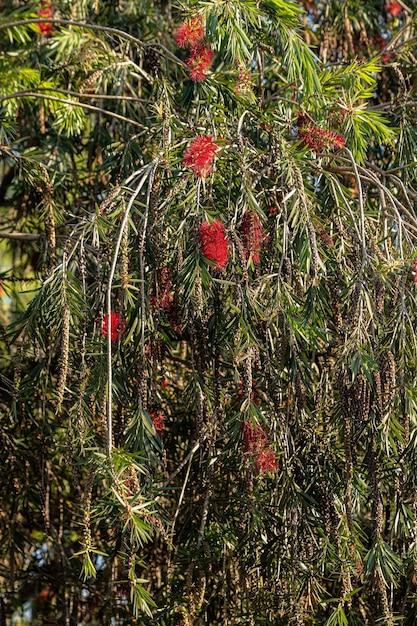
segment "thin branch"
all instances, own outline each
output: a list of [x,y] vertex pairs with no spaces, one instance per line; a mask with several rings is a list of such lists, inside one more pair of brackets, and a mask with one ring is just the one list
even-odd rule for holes
[[118,29],[106,26],[102,26],[95,24],[77,21],[55,18],[43,17],[41,18],[29,18],[6,23],[0,24],[0,31],[20,26],[25,26],[28,24],[33,24],[48,23],[66,26],[74,26],[117,36],[131,42],[144,49],[150,48],[155,50],[162,56],[167,57],[182,67],[187,68],[186,63],[181,60],[162,44],[154,42],[146,43],[130,34]]
[[44,234],[13,232],[0,232],[0,239],[5,239],[25,241],[36,241],[44,237]]
[[362,270],[365,265],[367,258],[366,240],[365,219],[365,212],[364,208],[362,187],[361,180],[359,174],[357,165],[351,152],[347,147],[345,150],[349,156],[353,169],[356,182],[358,189],[358,193],[360,213],[361,238],[362,250]]
[[148,104],[153,101],[145,98],[140,98],[132,96],[125,96],[112,94],[87,93],[76,91],[72,91],[54,87],[38,87],[37,89],[39,92],[44,91],[49,91],[82,98],[93,99],[102,99],[139,102]]
[[107,335],[107,343],[108,357],[107,361],[108,377],[108,396],[107,419],[107,449],[110,459],[113,445],[112,441],[113,437],[112,432],[112,341],[110,329],[111,311],[111,299],[112,285],[115,273],[118,255],[123,235],[132,206],[149,176],[153,171],[159,159],[156,159],[136,173],[144,172],[138,184],[129,201],[121,224],[119,233],[115,248],[108,284],[106,296],[107,302],[107,314],[109,322],[109,331]]
[[0,103],[7,100],[16,99],[23,97],[32,97],[55,101],[71,106],[77,106],[81,108],[101,113],[129,123],[142,129],[146,129],[147,127],[131,119],[118,114],[96,106],[84,103],[78,102],[74,100],[68,100],[30,90],[23,90],[23,91],[12,93],[14,94],[9,94],[0,98]]

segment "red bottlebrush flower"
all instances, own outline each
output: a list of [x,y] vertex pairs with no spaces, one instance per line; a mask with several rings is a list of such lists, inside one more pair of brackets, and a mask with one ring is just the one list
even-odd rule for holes
[[298,136],[300,140],[308,147],[317,152],[322,152],[325,148],[328,149],[337,148],[339,149],[344,147],[345,143],[343,136],[331,130],[326,130],[313,126],[308,126],[300,128]]
[[[373,38],[372,37],[371,43],[373,43],[378,47],[381,52],[386,49],[387,43],[387,42],[382,36],[378,35]],[[384,63],[388,63],[392,56],[392,54],[388,52],[382,55],[381,58]]]
[[107,337],[110,330],[111,341],[116,341],[125,329],[126,323],[125,321],[121,321],[120,315],[112,311],[110,315],[110,326],[109,323],[109,316],[105,315],[103,319],[102,330],[102,336]]
[[205,30],[203,24],[201,15],[197,15],[182,23],[178,28],[174,36],[175,41],[180,48],[190,47],[193,48],[205,37]]
[[[343,136],[339,134],[336,134],[333,138],[333,143],[335,148],[340,149],[344,147],[345,145],[345,141]],[[333,131],[328,131],[331,132]]]
[[163,433],[164,429],[164,426],[165,416],[163,412],[159,412],[156,410],[150,410],[149,413],[150,418],[151,416],[152,423],[158,436],[161,437]]
[[243,433],[244,451],[253,454],[258,448],[262,448],[267,440],[266,436],[263,430],[260,426],[253,424],[250,419],[244,421],[243,428]]
[[330,246],[334,246],[334,242],[332,238],[325,230],[320,224],[317,225],[318,233],[318,234],[322,242],[326,245]]
[[250,420],[246,420],[243,425],[243,434],[244,450],[252,456],[254,462],[255,470],[259,473],[264,473],[276,471],[278,468],[278,463],[276,455],[270,446],[270,444],[266,435],[261,426],[253,424]]
[[274,451],[270,448],[266,448],[258,451],[254,458],[255,468],[258,472],[262,473],[273,472],[278,469],[278,463],[276,455]]
[[[43,2],[37,14],[39,17],[52,18],[54,13],[53,6],[51,2]],[[50,35],[52,31],[53,25],[49,22],[42,22],[37,25],[42,35],[46,37]]]
[[242,242],[246,252],[246,256],[252,256],[252,260],[256,264],[260,263],[260,254],[262,243],[266,238],[266,234],[262,224],[257,214],[253,212],[246,211],[243,218],[240,229],[242,233]]
[[191,143],[187,150],[184,152],[183,164],[193,170],[196,175],[200,177],[204,177],[212,171],[212,164],[214,160],[214,156],[219,148],[211,136],[197,136]]
[[211,225],[208,221],[201,223],[199,230],[199,236],[202,253],[208,259],[216,263],[214,269],[218,270],[222,269],[226,266],[228,258],[228,242],[225,233],[225,226],[216,218]]
[[401,13],[402,9],[401,5],[397,2],[393,1],[388,1],[386,7],[386,9],[387,13],[388,13],[394,17],[398,16]]
[[213,58],[213,51],[206,43],[201,42],[193,48],[190,56],[187,60],[187,64],[189,68],[189,75],[191,80],[199,82],[205,80],[207,71],[211,65]]

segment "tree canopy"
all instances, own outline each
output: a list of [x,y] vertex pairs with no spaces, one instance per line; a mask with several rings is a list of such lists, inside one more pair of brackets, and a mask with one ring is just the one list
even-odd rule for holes
[[0,604],[1,624],[278,625],[322,626],[414,625],[417,619],[417,388],[416,384],[417,254],[416,2],[386,0],[294,1],[282,0],[140,0],[4,1],[0,12],[0,436]]

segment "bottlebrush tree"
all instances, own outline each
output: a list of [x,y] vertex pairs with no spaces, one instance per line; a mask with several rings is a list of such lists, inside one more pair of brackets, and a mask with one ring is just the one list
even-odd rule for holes
[[212,624],[336,625],[411,624],[416,623],[417,514],[416,257],[416,2],[240,0],[110,2],[87,0],[30,3],[17,0],[3,4],[0,20],[0,148],[1,334],[0,406],[1,422],[0,608],[2,624],[153,624],[161,626]]

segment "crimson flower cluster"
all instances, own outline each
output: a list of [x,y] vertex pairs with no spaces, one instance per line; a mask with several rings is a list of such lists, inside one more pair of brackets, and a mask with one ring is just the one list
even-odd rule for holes
[[211,172],[215,154],[218,151],[219,147],[211,136],[197,136],[191,143],[184,154],[183,160],[183,164],[188,167],[199,177],[204,177]]
[[325,149],[331,149],[333,148],[340,149],[344,147],[345,143],[344,137],[334,131],[322,129],[312,125],[304,126],[299,129],[298,136],[302,143],[316,152],[321,152]]
[[[53,6],[51,2],[42,2],[41,7],[37,13],[39,17],[52,18],[54,13]],[[52,31],[53,25],[49,22],[42,22],[37,25],[42,35],[46,37],[50,35]]]
[[200,15],[196,15],[182,23],[178,28],[174,36],[177,45],[182,48],[190,48],[190,55],[186,62],[189,69],[189,75],[192,81],[202,82],[206,77],[206,73],[211,65],[213,58],[213,51],[205,40],[205,29]]
[[155,409],[149,411],[149,416],[151,417],[152,423],[158,436],[161,437],[163,433],[164,429],[164,425],[165,417],[164,413],[162,411],[158,411]]
[[123,332],[126,326],[126,322],[121,320],[120,315],[112,311],[111,310],[110,317],[110,321],[108,315],[104,315],[102,326],[102,336],[107,337],[110,331],[111,340],[116,341]]
[[258,473],[264,473],[273,472],[278,469],[278,463],[276,455],[271,446],[267,436],[261,426],[253,423],[249,418],[243,422],[243,435],[244,451],[247,453],[253,458],[255,469]]
[[208,259],[216,263],[214,270],[220,270],[226,266],[228,259],[228,242],[225,233],[225,226],[216,218],[211,225],[207,220],[201,224],[199,230],[199,237],[202,254]]
[[[386,48],[387,44],[387,42],[381,35],[377,35],[369,41],[374,44],[375,44],[378,49],[382,52]],[[392,56],[390,52],[383,54],[381,58],[386,64],[391,58]]]
[[386,5],[386,9],[387,13],[388,13],[394,17],[398,16],[400,13],[402,9],[401,5],[397,2],[388,0],[387,4]]
[[243,218],[240,228],[242,235],[242,242],[246,252],[247,257],[251,256],[254,264],[260,264],[260,253],[263,241],[266,239],[266,234],[263,226],[257,214],[250,211],[246,211]]

